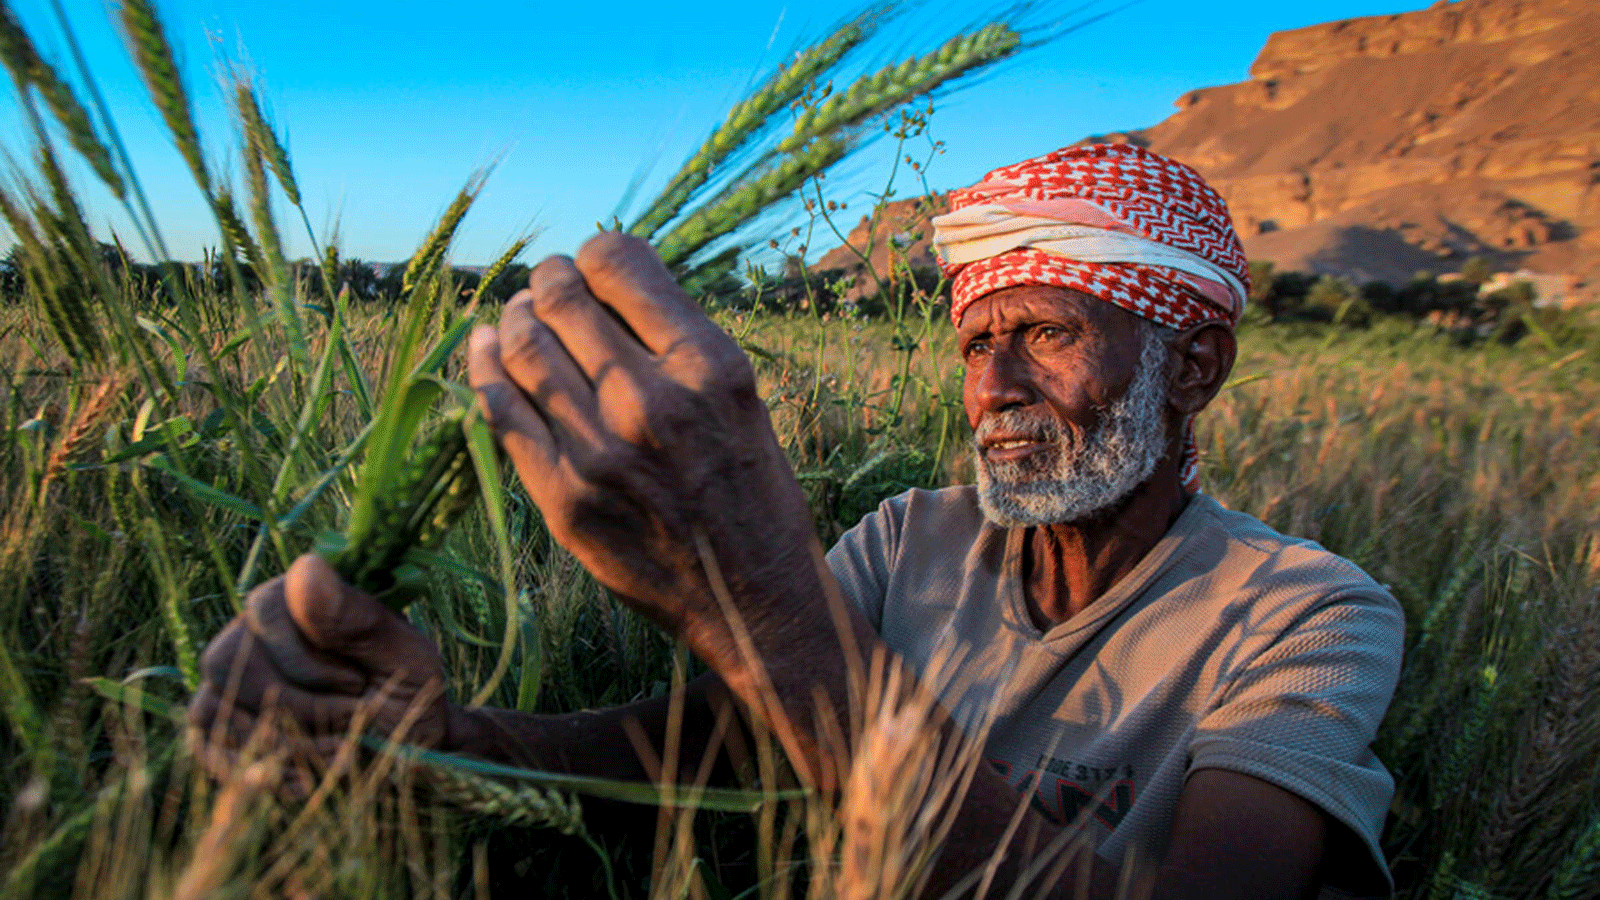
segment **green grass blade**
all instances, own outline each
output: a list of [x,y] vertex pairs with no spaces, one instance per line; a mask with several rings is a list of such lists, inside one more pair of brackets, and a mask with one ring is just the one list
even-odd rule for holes
[[[355,398],[358,411],[363,420],[370,421],[374,418],[374,411],[371,390],[364,371],[355,356],[355,351],[346,338],[338,342],[340,361],[349,387]],[[335,297],[333,309],[333,317],[338,320],[341,334],[348,335],[349,308],[347,295],[342,292]]]
[[[492,433],[477,407],[475,397],[466,386],[452,385],[451,390],[469,411],[462,424],[467,436],[467,444],[478,479],[479,490],[496,548],[504,590],[506,616],[502,645],[494,670],[470,701],[471,705],[483,705],[496,691],[507,672],[518,641],[521,614],[516,583],[515,559],[505,512],[506,498],[499,470],[499,460]],[[524,654],[522,681],[528,679],[527,667],[539,668],[539,661],[530,659]]]
[[252,521],[266,521],[270,517],[261,507],[245,499],[199,480],[179,470],[166,455],[157,455],[145,460],[144,465],[162,472],[172,478],[187,492],[202,502],[226,509]]
[[805,792],[798,789],[754,791],[726,788],[673,786],[665,791],[656,784],[624,781],[522,768],[391,742],[368,735],[362,742],[370,748],[434,767],[455,769],[479,775],[519,780],[596,797],[638,804],[659,806],[670,801],[674,807],[715,811],[752,813],[767,803],[778,802],[805,797]]

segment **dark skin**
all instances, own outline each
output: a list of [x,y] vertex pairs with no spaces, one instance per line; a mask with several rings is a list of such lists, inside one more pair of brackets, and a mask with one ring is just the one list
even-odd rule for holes
[[[962,396],[970,425],[975,429],[983,416],[1015,408],[1044,408],[1079,440],[1099,422],[1099,413],[1127,392],[1140,357],[1139,326],[1133,314],[1087,295],[1055,287],[1025,285],[1003,289],[981,298],[965,311],[957,333],[966,370]],[[1187,336],[1189,351],[1178,356],[1181,369],[1172,375],[1166,412],[1168,445],[1158,471],[1113,514],[1087,523],[1065,523],[1029,529],[1025,593],[1036,624],[1045,630],[1072,617],[1126,575],[1165,534],[1189,500],[1177,476],[1182,444],[1181,422],[1204,407],[1220,384],[1215,375],[1230,371],[1235,349],[1229,329],[1207,324]],[[1047,451],[1043,445],[1009,446],[1018,435],[995,434],[983,449],[984,455],[1017,459]]]
[[[223,764],[269,707],[291,717],[310,735],[306,751],[328,755],[361,712],[369,729],[387,734],[414,707],[406,740],[495,760],[618,778],[655,777],[633,748],[641,736],[659,759],[671,717],[681,715],[680,770],[689,773],[742,715],[760,719],[781,742],[799,777],[823,791],[837,790],[853,750],[828,734],[845,732],[852,669],[887,649],[857,609],[838,601],[801,493],[774,435],[745,355],[679,289],[646,243],[608,233],[588,242],[574,260],[552,256],[537,267],[496,328],[479,328],[469,346],[469,376],[501,444],[555,537],[608,587],[695,652],[712,671],[673,697],[561,717],[457,706],[445,700],[437,648],[408,622],[343,583],[314,555],[253,591],[244,614],[215,638],[201,662],[205,680],[190,709],[209,758]],[[1072,430],[1091,426],[1096,410],[1125,392],[1140,350],[1133,316],[1099,301],[1056,288],[1017,287],[983,296],[961,322],[969,420],[1013,404],[1043,409]],[[1167,857],[1148,885],[1157,897],[1302,897],[1314,894],[1326,826],[1318,808],[1251,776],[1207,768],[1191,775],[1180,798]],[[1030,529],[1026,590],[1039,626],[1065,621],[1126,574],[1171,525],[1186,501],[1178,479],[1178,428],[1151,481],[1113,515],[1093,523]],[[1029,809],[1007,848],[997,846],[1020,801],[1001,777],[980,765],[930,880],[934,897],[1002,850],[996,884],[1005,885],[1060,831]],[[1210,324],[1178,334],[1168,354],[1169,425],[1199,412],[1221,387],[1235,356],[1231,330]],[[1097,898],[1115,895],[1119,872],[1093,857],[1088,871],[1069,870],[1055,891],[1069,897],[1083,876]]]

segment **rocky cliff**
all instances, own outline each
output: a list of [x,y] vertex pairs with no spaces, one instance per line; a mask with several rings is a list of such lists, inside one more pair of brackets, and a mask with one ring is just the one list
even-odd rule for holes
[[[1471,256],[1488,256],[1496,268],[1572,274],[1578,295],[1600,291],[1600,4],[1590,0],[1460,0],[1413,12],[1327,23],[1271,36],[1244,83],[1194,90],[1177,100],[1178,112],[1153,128],[1095,138],[1139,143],[1193,164],[1226,196],[1252,259],[1272,260],[1282,268],[1401,283],[1419,271],[1454,272]],[[917,231],[895,217],[894,231]]]
[[1179,112],[1152,128],[1111,138],[1138,142],[1191,163],[1226,196],[1252,259],[1274,259],[1281,267],[1395,281],[1420,270],[1453,271],[1472,255],[1488,255],[1499,267],[1568,272],[1594,281],[1600,274],[1600,5],[1590,0],[1459,0],[1415,12],[1334,22],[1272,35],[1244,83],[1191,91],[1177,101]]

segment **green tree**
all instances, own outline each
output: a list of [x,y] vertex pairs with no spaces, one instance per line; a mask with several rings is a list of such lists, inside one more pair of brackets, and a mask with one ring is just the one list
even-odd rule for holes
[[1318,320],[1354,327],[1364,327],[1370,323],[1372,311],[1370,305],[1362,298],[1359,290],[1349,279],[1326,274],[1316,281],[1306,294],[1305,309],[1307,315]]
[[1463,280],[1476,287],[1480,286],[1487,282],[1494,274],[1490,261],[1485,256],[1473,256],[1464,263],[1460,271]]

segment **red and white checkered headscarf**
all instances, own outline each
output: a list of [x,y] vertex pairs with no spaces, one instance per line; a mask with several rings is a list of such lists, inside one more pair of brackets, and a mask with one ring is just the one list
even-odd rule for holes
[[[1099,298],[1157,323],[1179,329],[1213,321],[1236,325],[1243,313],[1250,283],[1247,261],[1224,200],[1190,167],[1140,147],[1124,144],[1101,144],[1066,148],[990,172],[977,185],[949,193],[951,212],[934,218],[934,241],[944,273],[952,278],[952,320],[958,324],[966,308],[979,297],[1005,287],[1034,284],[1064,287]],[[1191,433],[1186,441],[1183,478],[1190,490],[1198,489],[1197,457]]]

